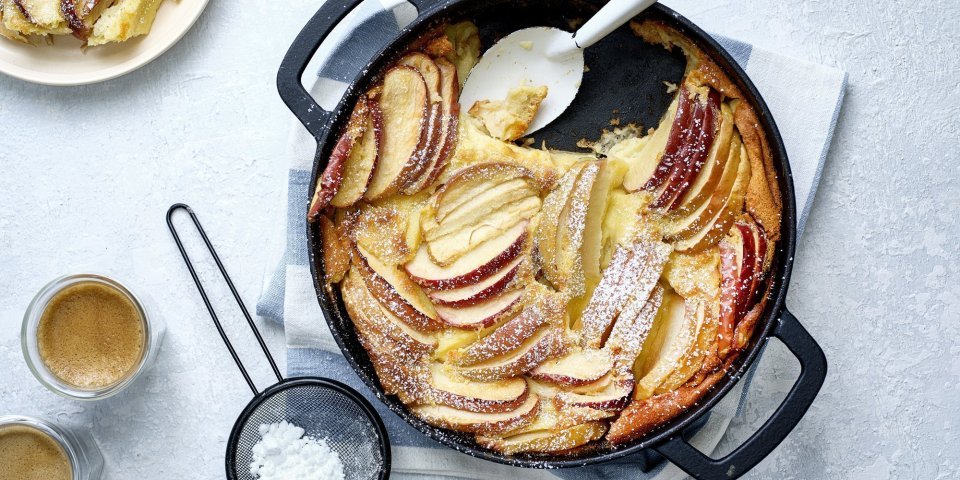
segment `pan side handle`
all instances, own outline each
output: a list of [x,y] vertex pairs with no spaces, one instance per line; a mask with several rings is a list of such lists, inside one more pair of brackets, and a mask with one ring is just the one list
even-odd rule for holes
[[822,349],[796,318],[784,308],[779,322],[772,334],[783,342],[799,361],[801,369],[800,375],[783,401],[770,418],[746,441],[725,457],[718,459],[710,458],[689,444],[680,434],[653,448],[693,477],[702,480],[734,479],[744,474],[760,462],[779,445],[798,423],[811,405],[825,380],[827,368],[827,362]]
[[340,21],[363,0],[331,0],[325,2],[299,33],[283,59],[277,75],[277,87],[282,100],[313,136],[318,140],[323,137],[328,127],[329,112],[325,111],[313,98],[306,89],[301,81],[302,76],[309,62],[323,41]]

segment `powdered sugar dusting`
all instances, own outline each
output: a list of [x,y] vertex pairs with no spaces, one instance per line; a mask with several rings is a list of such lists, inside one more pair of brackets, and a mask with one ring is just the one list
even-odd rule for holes
[[309,436],[304,436],[304,428],[282,421],[278,423],[260,425],[259,430],[261,438],[252,448],[252,461],[249,467],[250,472],[253,477],[260,480],[343,480],[345,476],[343,464],[337,452],[331,449],[324,438],[317,439]]

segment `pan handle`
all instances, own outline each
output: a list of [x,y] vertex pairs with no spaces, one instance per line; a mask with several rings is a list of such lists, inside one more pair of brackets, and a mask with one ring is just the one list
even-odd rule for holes
[[277,87],[282,100],[313,136],[319,140],[327,131],[329,113],[321,108],[303,85],[301,78],[309,62],[323,41],[340,21],[363,0],[330,0],[324,2],[316,13],[299,33],[283,59],[277,75]]
[[779,322],[772,334],[781,340],[799,361],[801,369],[799,377],[781,404],[773,414],[749,439],[728,455],[719,459],[710,458],[689,444],[680,434],[653,448],[693,477],[702,480],[737,479],[756,465],[777,447],[794,428],[811,405],[825,380],[827,364],[823,350],[792,314],[784,308]]

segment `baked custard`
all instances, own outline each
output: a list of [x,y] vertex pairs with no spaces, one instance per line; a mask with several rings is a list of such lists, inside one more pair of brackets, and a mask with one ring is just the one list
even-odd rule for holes
[[780,196],[770,151],[756,116],[735,85],[694,43],[661,22],[631,23],[634,33],[645,41],[684,51],[687,69],[659,126],[646,132],[631,126],[606,133],[587,153],[550,150],[513,142],[527,127],[545,93],[534,85],[511,93],[507,99],[489,99],[462,113],[457,102],[460,84],[481,53],[477,28],[468,22],[442,26],[416,42],[360,97],[319,181],[308,214],[323,238],[322,269],[329,292],[338,290],[386,393],[397,396],[414,415],[435,426],[474,434],[478,444],[506,454],[575,452],[601,441],[616,445],[643,436],[693,405],[720,380],[748,342],[770,292],[767,276],[780,234]]

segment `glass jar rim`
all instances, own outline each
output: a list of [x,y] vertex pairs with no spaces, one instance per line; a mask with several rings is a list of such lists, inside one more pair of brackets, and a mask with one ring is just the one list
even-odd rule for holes
[[[146,368],[149,355],[155,341],[152,330],[154,326],[142,300],[127,286],[118,280],[104,275],[88,273],[81,273],[58,277],[41,288],[31,301],[24,315],[21,331],[21,345],[28,368],[41,384],[51,391],[67,398],[82,400],[97,400],[109,397],[118,393],[135,381]],[[67,288],[83,282],[94,282],[113,288],[128,298],[134,305],[142,320],[144,331],[144,344],[137,363],[117,382],[98,388],[86,389],[65,382],[50,371],[40,357],[36,331],[41,317],[52,298]]]
[[0,432],[4,428],[10,426],[22,426],[36,430],[47,436],[56,442],[64,452],[70,464],[71,472],[71,478],[78,479],[80,472],[80,468],[78,447],[74,444],[64,430],[58,425],[50,421],[41,418],[23,415],[0,415]]

